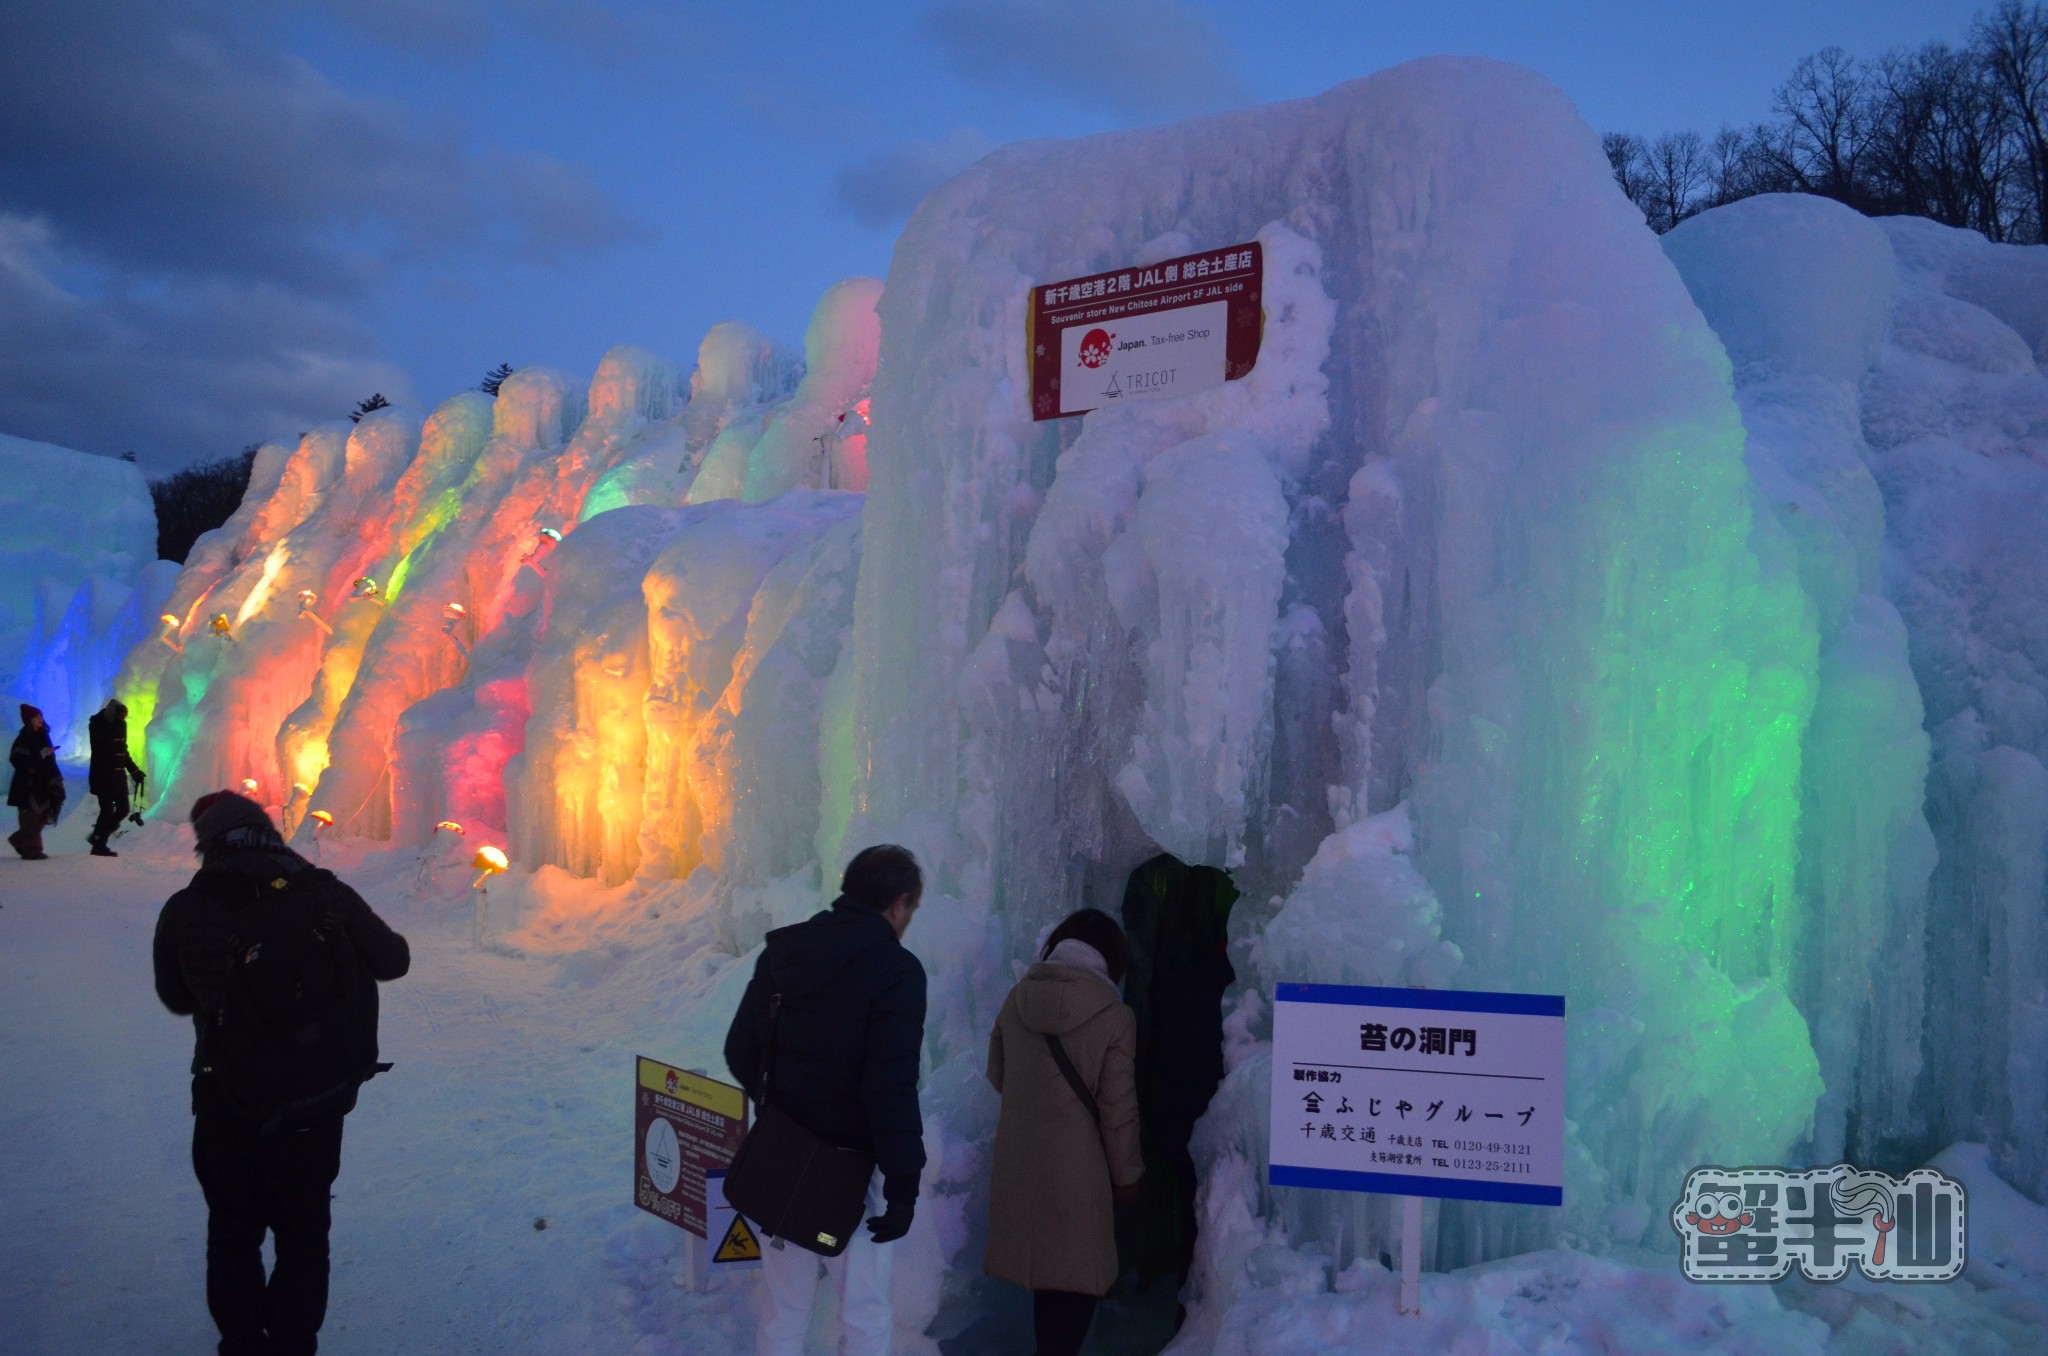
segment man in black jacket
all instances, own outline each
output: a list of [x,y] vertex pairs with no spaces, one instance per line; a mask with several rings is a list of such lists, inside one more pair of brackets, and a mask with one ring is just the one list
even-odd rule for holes
[[[797,1356],[802,1351],[821,1263],[840,1293],[841,1356],[888,1356],[893,1328],[889,1291],[893,1243],[910,1229],[925,1158],[917,1090],[926,1005],[925,970],[900,941],[921,901],[922,875],[913,855],[899,846],[865,848],[848,866],[832,909],[770,933],[725,1041],[729,1070],[758,1104],[763,1093],[807,1129],[833,1143],[874,1153],[878,1165],[869,1208],[887,1207],[868,1220],[869,1237],[856,1236],[841,1255],[827,1260],[776,1239],[764,1252],[765,1302],[757,1334],[758,1356]],[[771,1048],[770,999],[782,997]]]
[[[232,792],[216,792],[194,803],[192,818],[202,869],[162,909],[153,943],[157,995],[172,1013],[193,1016],[197,1039],[193,1064],[194,1168],[208,1206],[206,1301],[222,1335],[219,1356],[312,1356],[327,1305],[331,1185],[338,1174],[344,1115],[353,1108],[360,1082],[377,1068],[375,984],[407,974],[410,948],[352,889],[288,849],[259,805]],[[289,1092],[266,1100],[266,1070],[260,1068],[265,1032],[246,1032],[258,1000],[251,975],[264,946],[286,950],[291,910],[305,910],[306,936],[339,934],[353,960],[327,961],[323,972],[350,974],[358,985],[335,1010],[346,1012],[356,1058],[320,1095],[289,1100]],[[261,1251],[266,1231],[274,1236],[276,1266],[266,1282]],[[310,1024],[291,1033],[309,1041]],[[249,944],[260,932],[273,940]]]
[[98,800],[99,814],[88,840],[93,855],[117,857],[108,840],[130,811],[131,781],[139,782],[144,775],[129,753],[127,731],[127,707],[112,697],[88,722],[90,753],[88,789]]

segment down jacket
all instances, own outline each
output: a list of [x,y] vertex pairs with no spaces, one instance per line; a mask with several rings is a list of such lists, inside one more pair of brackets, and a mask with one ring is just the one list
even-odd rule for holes
[[915,1202],[925,1158],[918,1086],[926,1004],[926,977],[920,961],[900,943],[891,924],[877,912],[842,896],[831,908],[795,925],[771,931],[726,1037],[724,1052],[731,1073],[757,1105],[770,1078],[770,997],[783,995],[768,1097],[801,1125],[832,1143],[874,1153],[890,1205]]
[[[1003,1004],[990,1040],[987,1076],[1002,1097],[994,1150],[985,1273],[1029,1288],[1104,1296],[1119,1274],[1111,1188],[1135,1184],[1143,1174],[1134,1073],[1136,1016],[1105,978],[1077,966],[1042,962],[1027,971]],[[1101,1130],[1059,1069],[1046,1038],[1055,1034],[1099,1107]]]

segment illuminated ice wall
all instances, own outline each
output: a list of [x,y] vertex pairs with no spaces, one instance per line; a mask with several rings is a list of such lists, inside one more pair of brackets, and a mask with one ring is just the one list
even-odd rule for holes
[[14,722],[17,702],[34,705],[44,712],[61,758],[83,760],[87,754],[87,721],[111,693],[114,675],[130,648],[157,629],[156,616],[179,568],[156,560],[156,519],[149,489],[137,465],[0,433],[0,602],[0,712]]
[[[517,867],[553,867],[651,897],[686,878],[730,956],[817,904],[853,845],[892,838],[917,849],[932,877],[912,942],[932,974],[927,1053],[933,1201],[963,1268],[994,1112],[979,1075],[988,1026],[1020,960],[1065,910],[1117,901],[1129,869],[1162,849],[1237,873],[1230,1075],[1196,1141],[1209,1192],[1194,1323],[1218,1322],[1254,1249],[1282,1238],[1348,1260],[1391,1246],[1380,1201],[1263,1189],[1266,1005],[1277,979],[1564,992],[1572,1019],[1566,1210],[1432,1205],[1435,1260],[1447,1265],[1559,1243],[1659,1245],[1671,1193],[1698,1162],[1917,1161],[1955,1137],[1983,1136],[2030,1190],[2048,1174],[2048,1081],[2024,1057],[2048,1036],[2043,864],[2048,836],[2048,586],[2037,531],[2048,511],[2041,257],[1914,222],[1874,224],[1822,202],[1763,199],[1703,216],[1659,243],[1613,184],[1597,137],[1538,76],[1488,62],[1420,61],[1311,99],[1178,126],[1003,149],[931,195],[903,235],[887,283],[849,279],[822,298],[799,360],[737,323],[708,334],[689,378],[648,352],[615,349],[588,386],[531,368],[416,420],[395,410],[264,450],[244,508],[196,549],[168,605],[175,629],[134,649],[122,677],[165,811],[248,776],[296,828],[419,845],[447,818],[503,838]],[[1255,239],[1264,245],[1264,342],[1254,371],[1217,389],[1042,424],[1029,418],[1023,347],[1030,285]],[[1937,1011],[1971,1036],[1955,1057],[1929,1020]]]

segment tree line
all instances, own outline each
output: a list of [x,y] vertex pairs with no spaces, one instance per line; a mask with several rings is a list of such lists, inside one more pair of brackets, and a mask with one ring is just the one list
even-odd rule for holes
[[1834,46],[1803,58],[1774,94],[1771,119],[1743,128],[1725,126],[1710,139],[1688,130],[1649,140],[1631,133],[1609,133],[1603,143],[1617,180],[1659,234],[1703,210],[1765,192],[1809,193],[1834,199],[1868,215],[1915,215],[1980,232],[1993,241],[2048,244],[2048,8],[2005,0],[1996,9],[1978,15],[1963,47],[1934,42],[1860,61]]
[[[249,444],[239,454],[189,466],[170,475],[148,481],[158,523],[157,557],[182,564],[199,536],[224,524],[239,506],[247,490],[259,444]],[[477,389],[495,397],[502,382],[515,371],[511,365],[503,362],[486,374]],[[351,423],[359,422],[365,414],[391,406],[380,391],[358,402],[349,416]],[[133,452],[122,459],[134,461]]]

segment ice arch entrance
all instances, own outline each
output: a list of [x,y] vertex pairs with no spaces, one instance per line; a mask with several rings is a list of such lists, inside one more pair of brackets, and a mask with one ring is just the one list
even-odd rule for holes
[[1191,1147],[1196,1124],[1224,1077],[1224,997],[1238,977],[1228,955],[1230,913],[1240,896],[1228,873],[1209,866],[1189,866],[1170,854],[1159,854],[1133,870],[1123,894],[1121,916],[1132,958],[1124,995],[1137,1016],[1139,1110],[1147,1179],[1139,1206],[1127,1215],[1120,1244],[1125,1269],[1134,1269],[1141,1292],[1170,1277],[1176,1290],[1186,1282],[1194,1256],[1198,1175]]

